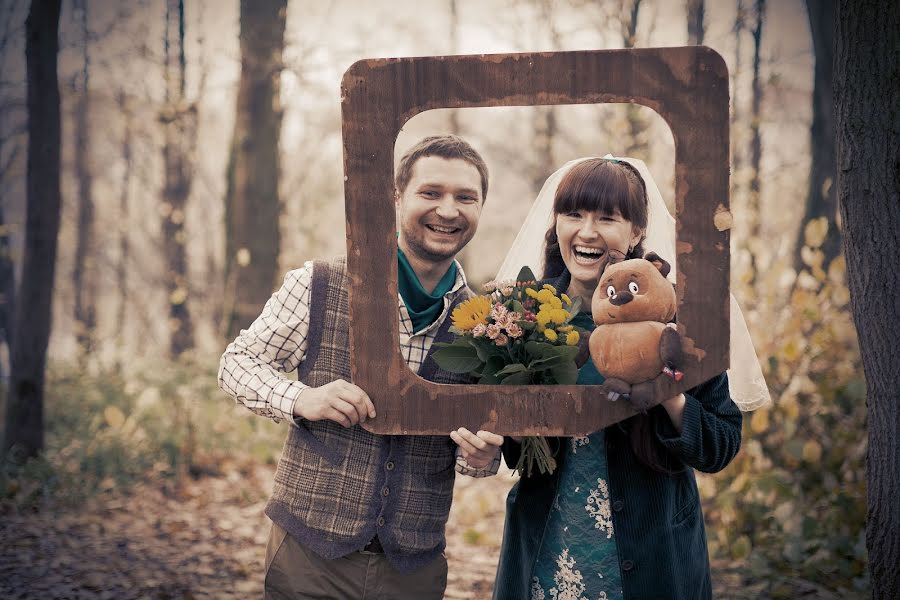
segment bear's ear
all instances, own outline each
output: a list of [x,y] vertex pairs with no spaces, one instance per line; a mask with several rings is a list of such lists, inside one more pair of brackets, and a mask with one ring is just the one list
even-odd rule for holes
[[643,257],[649,261],[659,270],[663,277],[667,277],[671,269],[670,264],[662,258],[655,252],[650,252]]

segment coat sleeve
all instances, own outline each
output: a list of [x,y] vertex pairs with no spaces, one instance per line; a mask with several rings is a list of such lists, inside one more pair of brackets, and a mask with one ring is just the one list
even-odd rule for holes
[[668,451],[677,456],[686,464],[702,472],[717,472],[725,468],[738,452],[741,442],[742,415],[730,396],[727,375],[723,373],[685,393],[686,402],[683,417],[681,434],[677,431],[663,408],[654,407],[654,427],[657,438]]

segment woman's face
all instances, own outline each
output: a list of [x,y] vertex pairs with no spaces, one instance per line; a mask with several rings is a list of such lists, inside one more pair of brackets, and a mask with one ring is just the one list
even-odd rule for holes
[[628,250],[640,241],[642,232],[622,216],[618,209],[613,213],[600,213],[595,211],[578,210],[567,213],[556,214],[556,230],[562,258],[571,276],[570,290],[589,300],[609,259],[610,254],[624,256]]

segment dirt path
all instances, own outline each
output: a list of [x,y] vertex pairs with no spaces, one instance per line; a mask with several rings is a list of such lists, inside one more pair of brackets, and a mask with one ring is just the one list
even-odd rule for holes
[[[189,483],[180,496],[161,488],[140,484],[128,496],[112,493],[92,499],[77,510],[4,515],[0,527],[0,599],[78,598],[177,600],[259,598],[261,593],[264,550],[269,524],[262,512],[272,479],[272,467],[258,467],[248,473],[226,477],[208,477]],[[500,545],[505,495],[513,481],[508,472],[487,480],[458,478],[448,532],[449,581],[446,596],[449,600],[490,598]]]

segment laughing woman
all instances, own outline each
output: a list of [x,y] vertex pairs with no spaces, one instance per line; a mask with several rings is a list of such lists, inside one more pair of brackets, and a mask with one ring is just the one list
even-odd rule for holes
[[[494,593],[494,600],[548,599],[711,599],[710,572],[703,518],[693,470],[716,472],[726,467],[738,452],[741,440],[742,415],[730,397],[727,377],[724,373],[637,416],[581,438],[552,438],[558,466],[552,474],[524,476],[509,494],[502,549]],[[544,280],[590,308],[594,290],[611,256],[642,258],[648,226],[648,189],[638,170],[622,159],[588,159],[570,163],[551,177],[541,194],[553,193],[553,224],[543,237],[532,242],[543,245]],[[578,385],[602,384],[603,376],[589,360],[579,371]],[[507,437],[503,447],[504,458],[511,467],[518,461],[522,446]],[[589,312],[580,313],[572,323],[590,331],[595,328]]]

